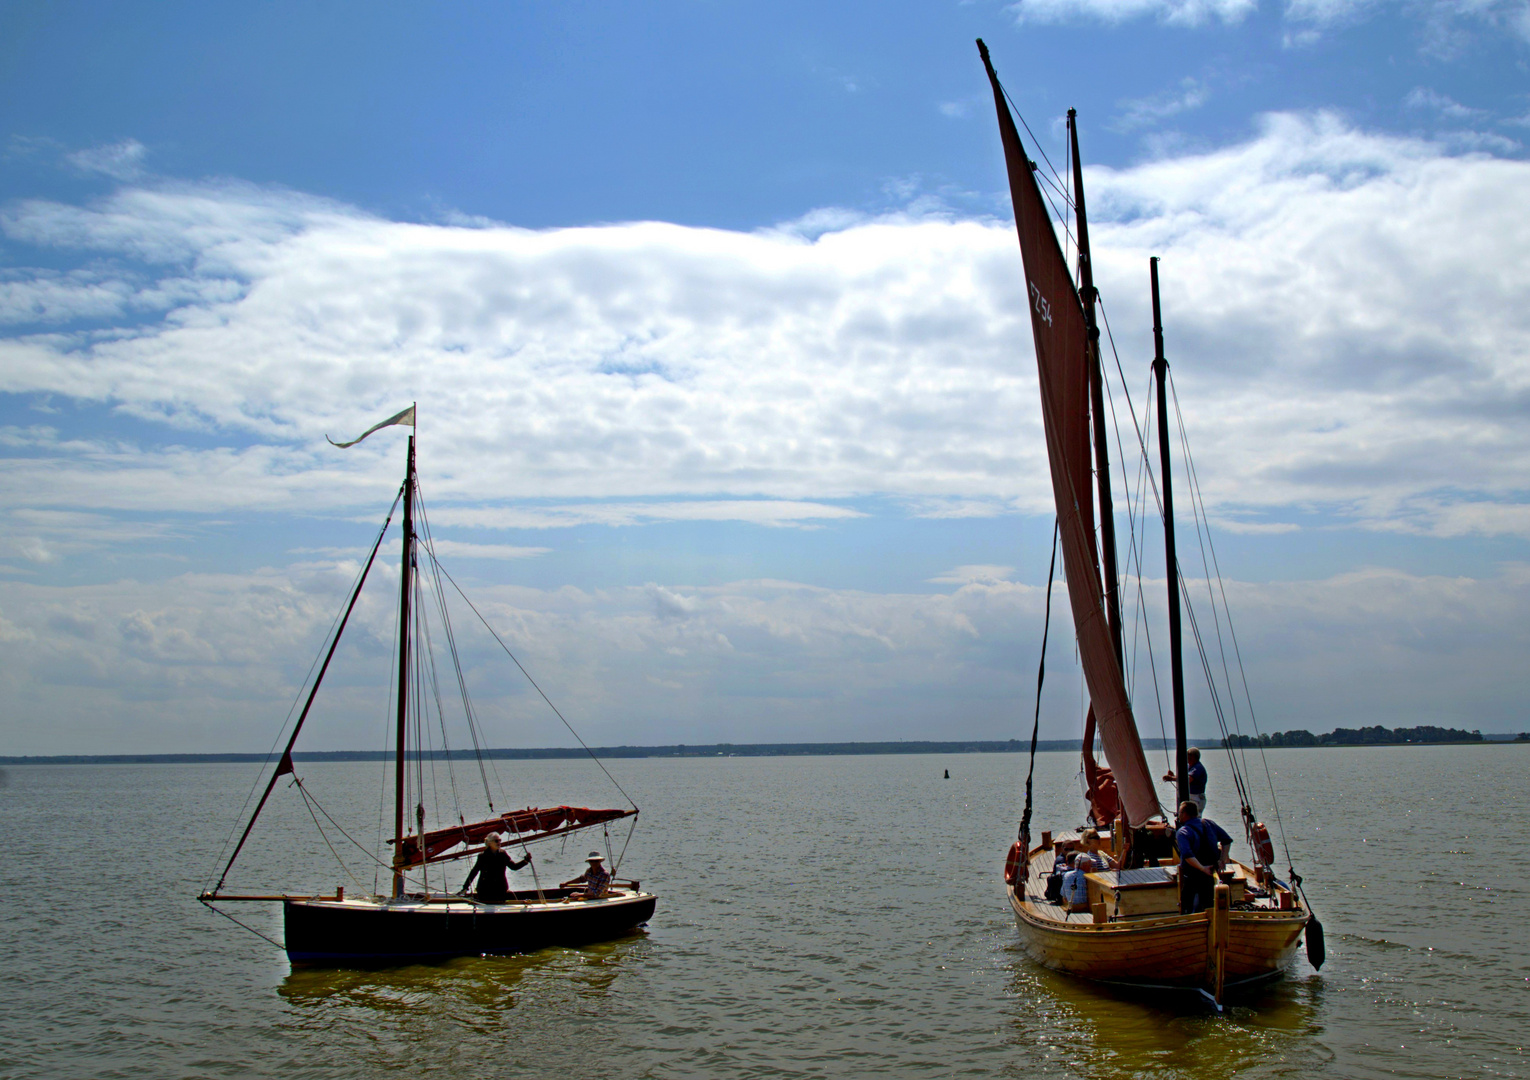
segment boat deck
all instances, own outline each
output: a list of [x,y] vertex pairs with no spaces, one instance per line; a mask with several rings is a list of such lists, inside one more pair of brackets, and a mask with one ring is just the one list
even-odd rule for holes
[[[1054,863],[1054,849],[1038,849],[1030,853],[1026,876],[1015,891],[1016,906],[1033,918],[1060,924],[1097,925],[1092,911],[1071,911],[1062,904],[1045,898],[1048,878]],[[1239,913],[1281,913],[1280,893],[1286,891],[1277,885],[1266,894],[1256,895],[1252,887],[1238,906]],[[1180,917],[1177,911],[1158,911],[1140,914],[1111,915],[1108,921],[1117,924]],[[1252,869],[1240,863],[1230,863],[1244,883],[1251,886],[1255,876]],[[1079,839],[1076,832],[1057,834],[1053,844]],[[1158,869],[1171,881],[1178,868],[1165,866]],[[1121,876],[1136,874],[1141,871],[1128,871]],[[1283,909],[1288,916],[1291,910]]]

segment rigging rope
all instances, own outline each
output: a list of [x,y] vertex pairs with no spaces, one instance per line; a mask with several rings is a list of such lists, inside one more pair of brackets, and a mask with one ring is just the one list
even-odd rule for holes
[[199,896],[199,901],[211,911],[227,919],[258,937],[280,949],[285,951],[285,946],[264,933],[250,926],[239,919],[218,908],[211,902],[205,898]]
[[432,533],[422,498],[417,489],[417,503],[421,520],[423,539],[429,555],[428,562],[434,585],[437,603],[460,694],[479,773],[491,814],[495,808],[494,794],[488,779],[488,771],[494,772],[496,786],[503,796],[504,785],[491,758],[486,769],[483,742],[480,735],[476,712],[473,707],[462,668],[445,593],[434,554]]
[[1033,782],[1034,766],[1039,730],[1039,716],[1045,671],[1045,658],[1049,631],[1052,588],[1055,575],[1059,524],[1055,518],[1045,604],[1044,627],[1038,670],[1037,689],[1030,752],[1029,766],[1026,780],[1024,809],[1018,833],[1023,855],[1030,850],[1030,829],[1033,805]]
[[636,811],[637,805],[606,768],[599,758],[562,714],[483,615],[466,595],[447,570],[436,561],[433,553],[427,549],[427,555],[474,613],[504,651],[511,659],[544,701],[615,787]]
[[[1258,725],[1241,651],[1225,591],[1225,586],[1209,528],[1207,534],[1207,546],[1211,556],[1211,566],[1215,572],[1224,610],[1227,614],[1228,627],[1252,726],[1259,746],[1261,763],[1265,772],[1273,810],[1291,875],[1296,877],[1279,805]],[[1200,500],[1204,509],[1204,501],[1193,461],[1190,456],[1187,439],[1185,445],[1187,469],[1192,479],[1194,496]],[[1185,439],[1183,421],[1173,380],[1171,375],[1170,386],[1174,398],[1176,414],[1179,418],[1182,438]]]
[[314,811],[315,803],[298,777],[294,775],[293,784],[297,786],[317,830],[342,871],[349,877],[359,890],[364,890],[365,886],[351,871],[335,849]]
[[[279,728],[264,759],[260,770],[256,771],[255,778],[227,836],[221,846],[217,861],[221,863],[238,827],[238,822],[244,818],[244,813],[258,788],[266,767],[271,764],[271,759],[297,708],[297,703],[303,699],[303,692],[308,686],[308,682],[319,663],[321,657],[327,654],[327,645],[332,652],[331,642],[337,632],[336,627],[343,626],[350,610],[354,607],[360,583],[368,573],[383,538],[391,522],[391,518],[403,493],[402,484],[386,516],[372,547],[372,555],[361,567],[346,594],[352,598],[348,605],[343,605],[338,609],[302,682],[299,686],[292,705],[283,723]],[[204,892],[208,883],[213,880],[210,873],[204,880]],[[229,868],[224,868],[225,879]],[[253,819],[249,826],[253,827]]]

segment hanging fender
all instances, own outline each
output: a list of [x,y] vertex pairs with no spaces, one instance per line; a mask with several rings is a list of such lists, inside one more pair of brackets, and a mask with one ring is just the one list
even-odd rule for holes
[[1256,823],[1253,828],[1253,834],[1252,838],[1256,859],[1260,864],[1267,866],[1273,865],[1274,857],[1274,851],[1268,828],[1262,823]]
[[1020,879],[1020,869],[1024,855],[1024,851],[1021,845],[1017,840],[1010,848],[1006,859],[1004,877],[1006,885],[1015,886]]

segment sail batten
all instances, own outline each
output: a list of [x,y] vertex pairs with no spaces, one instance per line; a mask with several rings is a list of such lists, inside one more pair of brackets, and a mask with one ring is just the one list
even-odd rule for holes
[[1067,580],[1067,587],[1084,673],[1104,752],[1114,776],[1129,824],[1137,827],[1159,813],[1158,798],[1134,721],[1106,612],[1092,505],[1089,340],[1085,314],[1040,191],[985,48],[982,54],[995,97],[1024,268],[1038,369],[1044,428]]

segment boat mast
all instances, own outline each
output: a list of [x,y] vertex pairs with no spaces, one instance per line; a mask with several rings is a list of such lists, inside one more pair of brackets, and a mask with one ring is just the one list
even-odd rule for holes
[[409,688],[410,598],[412,586],[413,542],[412,510],[415,476],[415,434],[408,437],[406,472],[404,487],[402,528],[402,562],[399,619],[399,641],[395,778],[395,844],[393,886],[393,896],[402,897],[404,889],[404,813],[406,729]]
[[1157,386],[1157,401],[1165,538],[1166,579],[1167,583],[1174,722],[1176,746],[1175,774],[1177,781],[1176,808],[1188,799],[1188,763],[1182,651],[1181,616],[1172,495],[1170,444],[1167,402],[1167,362],[1165,358],[1161,317],[1157,256],[1150,259],[1150,272],[1155,354],[1153,370]]
[[1095,309],[1097,294],[1093,281],[1080,153],[1076,125],[1076,110],[1069,108],[1067,118],[1074,177],[1074,192],[1079,258],[1079,293],[1084,309],[1088,338],[1088,355],[1104,577],[1104,596],[1112,642],[1118,663],[1124,674],[1124,654],[1115,533],[1104,406],[1103,380],[1100,353],[1100,336]]

